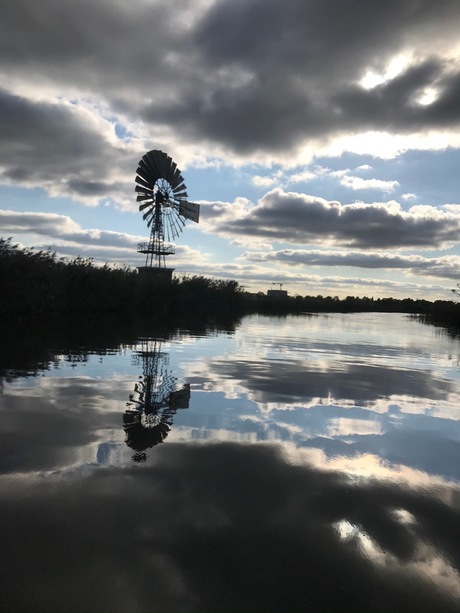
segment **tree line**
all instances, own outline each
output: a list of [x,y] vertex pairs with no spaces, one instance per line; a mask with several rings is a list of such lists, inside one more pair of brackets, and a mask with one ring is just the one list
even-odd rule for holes
[[327,296],[268,296],[262,293],[252,294],[244,291],[237,281],[213,279],[198,275],[186,275],[173,279],[171,283],[161,283],[153,277],[139,274],[137,270],[126,266],[96,266],[91,258],[76,257],[72,259],[58,258],[55,252],[21,248],[9,239],[0,238],[0,280],[1,288],[0,315],[18,319],[40,319],[51,316],[71,316],[75,317],[103,315],[152,320],[172,320],[183,323],[211,319],[234,321],[245,314],[254,313],[283,315],[291,313],[342,312],[401,312],[421,315],[433,323],[460,328],[460,304],[453,301],[438,300],[382,298],[348,296],[344,299]]
[[348,296],[343,299],[336,297],[318,295],[316,296],[272,297],[261,293],[246,297],[246,311],[277,315],[292,313],[310,313],[333,312],[340,313],[363,312],[397,312],[417,315],[425,322],[450,328],[451,330],[460,332],[460,303],[447,300],[430,301],[423,299],[406,298],[402,299],[388,297],[380,298]]

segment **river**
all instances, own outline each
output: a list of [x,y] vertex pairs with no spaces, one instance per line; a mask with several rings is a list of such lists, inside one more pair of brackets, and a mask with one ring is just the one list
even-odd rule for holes
[[2,356],[0,404],[0,501],[2,568],[1,611],[118,611],[122,612],[237,611],[460,611],[460,339],[407,315],[370,313],[276,317],[250,316],[230,328],[156,330],[131,338],[115,334],[112,343],[50,340],[38,349],[32,337],[18,338]]

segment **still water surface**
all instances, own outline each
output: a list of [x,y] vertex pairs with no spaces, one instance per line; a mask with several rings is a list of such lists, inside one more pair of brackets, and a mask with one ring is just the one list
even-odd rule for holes
[[0,539],[3,562],[0,610],[11,611],[460,611],[460,340],[402,314],[335,314],[281,318],[247,317],[233,330],[195,334],[185,331],[162,332],[98,349],[68,346],[31,365],[26,356],[5,364],[0,403]]

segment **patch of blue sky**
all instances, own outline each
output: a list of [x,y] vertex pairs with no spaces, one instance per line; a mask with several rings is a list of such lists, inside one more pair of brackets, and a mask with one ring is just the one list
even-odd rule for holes
[[41,210],[42,208],[47,206],[48,198],[44,190],[37,188],[27,188],[4,185],[0,185],[0,202],[2,210],[12,210],[20,212],[27,212]]
[[329,199],[328,193],[335,189],[348,197],[344,202],[349,201],[351,195],[354,200],[373,201],[377,195],[379,201],[397,200],[405,210],[415,204],[423,204],[438,206],[448,203],[455,203],[459,202],[458,187],[458,170],[460,163],[460,150],[450,148],[438,151],[409,150],[392,159],[384,159],[367,155],[359,155],[352,153],[345,153],[339,157],[321,158],[316,161],[317,165],[336,171],[348,170],[347,175],[368,179],[376,179],[382,181],[397,181],[395,189],[386,193],[379,190],[355,190],[341,186],[339,178],[331,184],[329,175],[324,175],[309,183],[310,186],[316,186],[321,188],[322,197]]
[[[33,189],[1,185],[0,190],[0,209],[5,210],[12,210],[18,212],[30,212],[51,213],[68,216],[81,225],[82,229],[89,229],[96,228],[103,230],[126,232],[127,224],[136,226],[133,213],[121,211],[112,206],[104,207],[100,205],[94,206],[87,206],[65,197],[49,197],[43,189],[37,187]],[[0,234],[3,234],[1,227]]]
[[212,167],[206,168],[197,168],[189,167],[183,173],[187,187],[188,196],[190,201],[198,200],[231,202],[240,197],[244,197],[255,202],[260,197],[261,191],[251,181],[251,173],[245,167],[236,170],[230,167],[223,166],[216,169]]
[[132,137],[132,132],[129,131],[126,127],[126,126],[119,122],[115,120],[113,123],[115,131],[116,136],[121,139],[124,139]]

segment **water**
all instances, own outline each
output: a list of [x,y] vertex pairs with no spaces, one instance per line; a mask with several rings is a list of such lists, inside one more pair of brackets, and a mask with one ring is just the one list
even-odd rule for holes
[[0,610],[14,611],[460,611],[460,340],[402,314],[370,314],[299,315],[285,318],[247,317],[232,331],[163,331],[123,340],[112,331],[112,340],[65,344],[56,338],[42,345],[26,336],[14,339],[2,360],[3,388],[0,397],[0,540],[4,566]]

